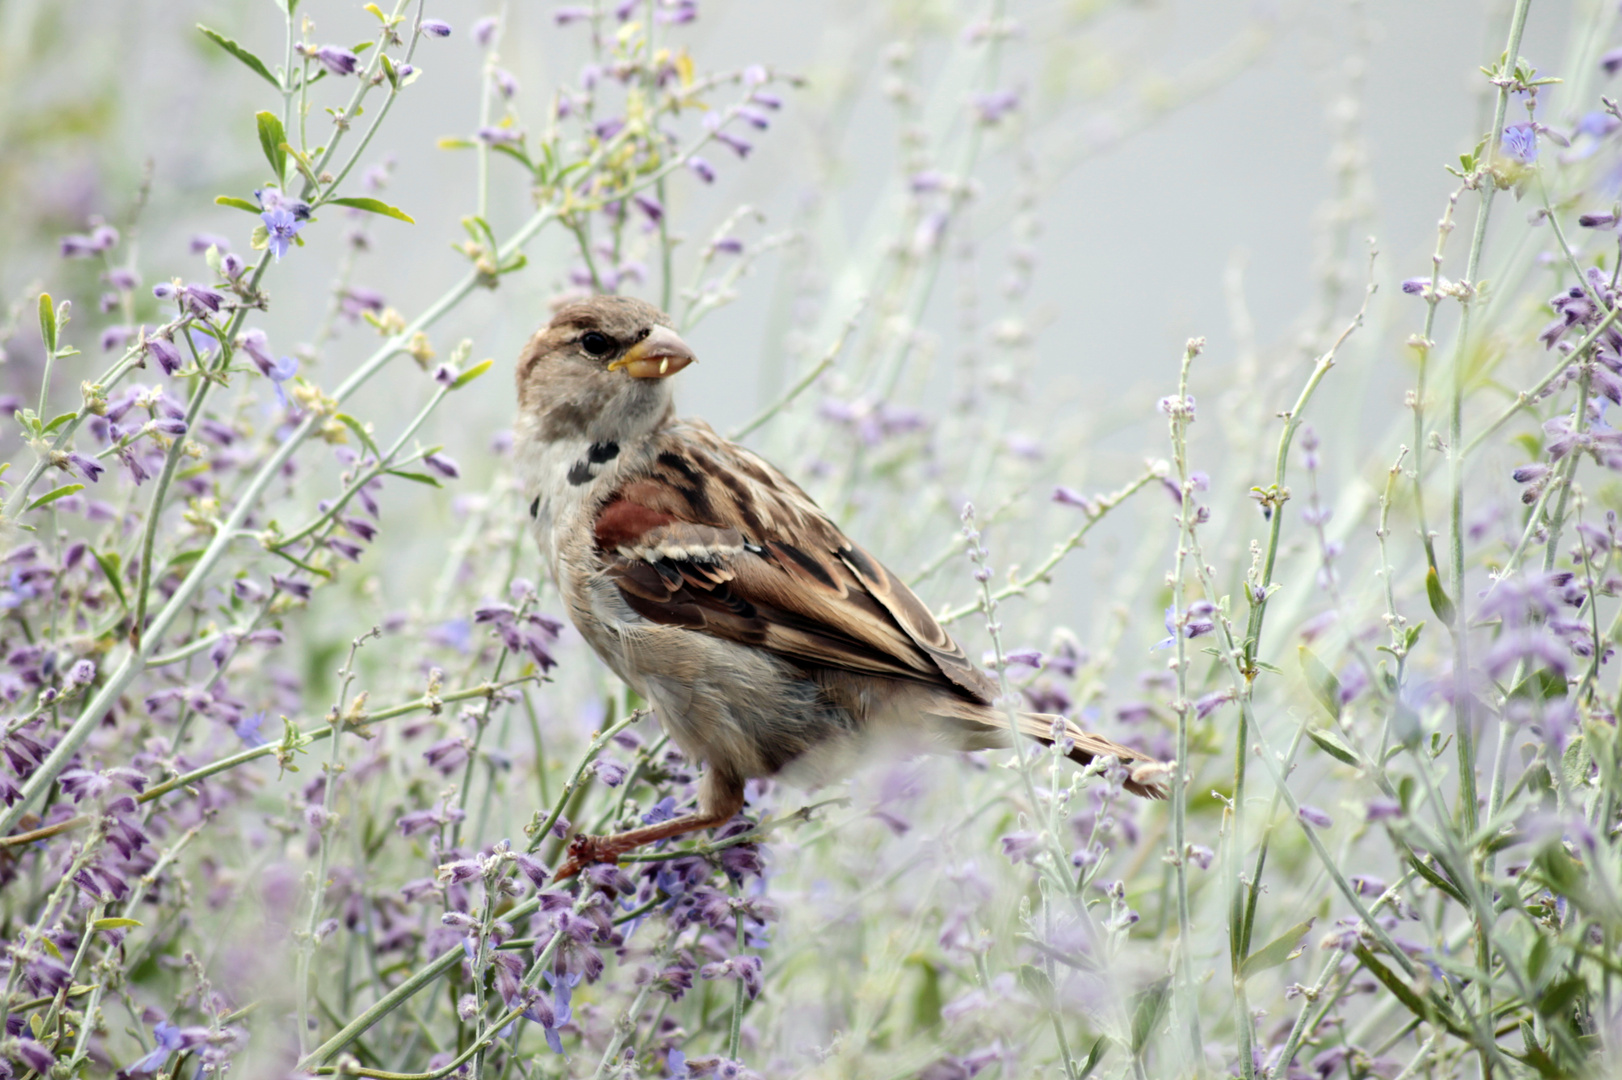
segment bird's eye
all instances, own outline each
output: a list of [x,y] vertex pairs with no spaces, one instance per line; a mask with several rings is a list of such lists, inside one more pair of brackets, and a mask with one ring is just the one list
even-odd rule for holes
[[580,343],[585,351],[591,356],[601,357],[606,355],[614,349],[613,339],[599,331],[589,331],[581,337]]

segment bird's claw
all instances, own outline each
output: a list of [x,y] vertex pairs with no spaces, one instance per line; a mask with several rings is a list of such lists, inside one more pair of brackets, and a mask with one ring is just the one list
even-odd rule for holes
[[614,843],[610,837],[602,837],[579,833],[572,838],[567,850],[568,858],[555,874],[554,881],[561,881],[574,876],[587,867],[595,864],[616,863],[625,850],[619,845]]

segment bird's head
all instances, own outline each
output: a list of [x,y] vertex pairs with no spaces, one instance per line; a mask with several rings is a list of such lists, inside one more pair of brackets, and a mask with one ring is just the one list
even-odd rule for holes
[[541,438],[622,438],[649,430],[661,423],[672,407],[668,378],[696,360],[692,351],[671,326],[670,318],[654,306],[630,297],[600,296],[562,306],[547,326],[535,334],[519,357],[516,375],[520,413],[539,421]]

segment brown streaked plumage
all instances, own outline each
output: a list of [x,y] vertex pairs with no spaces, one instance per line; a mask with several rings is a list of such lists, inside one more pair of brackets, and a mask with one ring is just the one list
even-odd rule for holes
[[[870,740],[886,736],[949,751],[1010,745],[1007,715],[993,704],[995,687],[900,579],[843,534],[799,487],[754,453],[719,436],[702,421],[675,419],[668,378],[694,359],[661,311],[632,298],[600,297],[566,306],[530,342],[518,360],[517,461],[537,540],[577,628],[610,667],[654,706],[675,743],[705,766],[696,813],[606,838],[576,837],[560,879],[595,861],[612,861],[635,846],[728,821],[741,807],[744,780],[772,774],[813,783],[837,775]],[[1075,745],[1069,756],[1081,763],[1112,754],[1129,769],[1128,791],[1163,798],[1161,763],[1054,716],[1025,713],[1016,718],[1021,733],[1050,742],[1057,722]]]

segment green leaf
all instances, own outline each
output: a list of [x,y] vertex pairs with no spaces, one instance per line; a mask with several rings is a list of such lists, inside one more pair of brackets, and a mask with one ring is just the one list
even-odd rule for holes
[[1085,1080],[1086,1077],[1090,1076],[1101,1062],[1107,1050],[1107,1036],[1101,1036],[1095,1041],[1083,1066],[1078,1075],[1079,1080]]
[[164,568],[164,573],[171,571],[184,569],[197,561],[202,555],[205,549],[198,548],[177,553],[169,559]]
[[1536,983],[1549,959],[1551,948],[1548,938],[1538,934],[1527,956],[1526,967],[1528,976]]
[[438,480],[427,474],[396,469],[386,469],[387,474],[410,480],[438,488],[442,486]]
[[1422,1020],[1433,1020],[1434,1011],[1397,975],[1376,958],[1366,945],[1359,943],[1354,949],[1354,954],[1364,965],[1398,1000],[1413,1015]]
[[452,383],[450,389],[455,390],[469,383],[484,374],[493,364],[493,359],[487,359],[461,373]]
[[214,200],[217,205],[227,206],[243,210],[258,215],[263,211],[261,207],[247,200],[227,195],[220,195]]
[[1552,1018],[1568,1012],[1579,996],[1583,995],[1586,985],[1581,976],[1573,975],[1557,982],[1538,996],[1537,1007],[1539,1013],[1546,1017]]
[[1310,919],[1291,927],[1267,945],[1249,955],[1242,963],[1240,973],[1242,978],[1248,978],[1258,973],[1280,965],[1297,955],[1300,942],[1312,928],[1316,919]]
[[1435,869],[1419,858],[1410,856],[1409,863],[1416,872],[1434,887],[1445,893],[1459,903],[1464,905],[1468,904],[1461,891]]
[[918,968],[920,976],[917,988],[913,995],[912,1008],[912,1023],[915,1028],[921,1030],[935,1028],[940,1025],[944,999],[940,984],[939,972],[933,964],[918,956],[908,958],[906,966]]
[[140,927],[144,925],[141,921],[125,917],[111,917],[94,920],[91,924],[91,930],[96,931]]
[[1350,747],[1333,732],[1326,729],[1315,728],[1308,726],[1306,733],[1318,747],[1338,760],[1349,765],[1360,765],[1360,760],[1355,750]]
[[281,83],[259,58],[233,40],[201,24],[197,24],[197,28],[207,37],[239,60],[281,92],[283,88]]
[[262,149],[273,171],[278,185],[285,180],[287,151],[284,149],[287,139],[281,120],[268,110],[256,113],[258,135]]
[[38,299],[38,310],[42,339],[48,356],[54,356],[57,348],[58,328],[55,308],[50,294],[42,292]]
[[75,418],[79,413],[76,412],[70,412],[59,415],[43,427],[43,433],[49,434],[65,423]]
[[415,224],[414,219],[396,207],[391,206],[377,199],[366,197],[343,197],[327,200],[331,204],[349,207],[394,218],[408,223]]
[[1510,691],[1509,697],[1545,701],[1564,698],[1568,688],[1566,678],[1554,670],[1546,668],[1540,668],[1527,676]]
[[530,159],[520,148],[505,144],[497,143],[490,148],[494,151],[508,155],[521,163],[529,170],[533,172],[536,167]]
[[1169,996],[1170,977],[1162,977],[1135,995],[1131,1024],[1131,1049],[1134,1054],[1140,1053],[1159,1024]]
[[1338,679],[1316,656],[1306,645],[1300,645],[1297,652],[1309,688],[1315,698],[1332,719],[1338,720],[1341,714],[1340,687]]
[[364,426],[355,418],[346,414],[339,413],[334,416],[353,432],[366,449],[381,460],[383,456]]
[[110,552],[104,555],[93,550],[91,554],[99,566],[122,606],[127,609],[129,605],[123,587],[120,575],[120,555],[116,552]]
[[1435,567],[1429,567],[1426,576],[1426,591],[1432,610],[1443,623],[1450,628],[1454,626],[1456,618],[1456,609],[1444,590]]
[[24,513],[37,509],[68,495],[70,495],[83,489],[85,485],[76,483],[61,486],[36,499],[25,507]]

